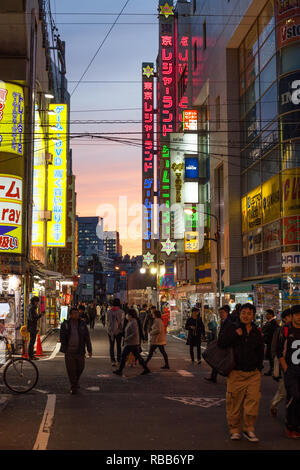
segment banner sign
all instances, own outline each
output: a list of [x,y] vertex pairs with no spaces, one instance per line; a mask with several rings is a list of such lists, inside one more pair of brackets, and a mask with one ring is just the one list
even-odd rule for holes
[[22,251],[22,178],[15,176],[1,174],[0,177],[0,253],[15,253],[20,254]]
[[67,134],[68,130],[67,121],[67,104],[50,104],[49,109],[53,114],[49,115],[49,151],[53,156],[53,165],[49,165],[48,170],[48,208],[52,213],[52,220],[47,223],[47,247],[64,247],[66,244],[66,202],[67,180]]
[[13,84],[0,81],[0,152],[12,153],[20,156],[24,156],[24,117],[25,111],[23,87]]

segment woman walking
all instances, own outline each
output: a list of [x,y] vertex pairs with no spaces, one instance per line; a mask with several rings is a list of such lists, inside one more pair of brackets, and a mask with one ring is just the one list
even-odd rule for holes
[[150,361],[156,349],[158,348],[164,358],[165,364],[161,369],[169,369],[168,357],[164,347],[166,344],[166,334],[160,311],[156,310],[152,314],[154,321],[150,333],[150,348],[148,356],[146,361],[146,365]]
[[122,352],[121,360],[120,364],[119,369],[115,370],[114,373],[121,376],[126,363],[126,360],[131,352],[142,366],[144,370],[141,375],[144,375],[150,373],[150,371],[147,366],[140,354],[140,337],[139,326],[137,320],[137,315],[135,309],[129,309],[126,315],[127,323],[125,328],[124,337],[124,344],[125,346]]
[[256,310],[253,304],[248,303],[241,306],[240,316],[240,320],[237,325],[233,323],[224,328],[219,335],[218,342],[219,347],[224,348],[233,347],[235,366],[227,378],[227,385],[226,404],[227,420],[230,432],[230,436],[231,440],[238,440],[241,438],[242,420],[243,418],[243,436],[252,442],[258,442],[259,440],[254,433],[254,428],[258,413],[261,396],[260,388],[261,384],[261,372],[263,368],[264,352],[264,344],[262,336],[260,332],[254,323]]
[[192,310],[191,317],[186,321],[185,329],[188,330],[188,335],[186,344],[190,346],[190,355],[192,363],[194,363],[194,348],[197,347],[197,356],[198,364],[201,364],[201,340],[205,335],[205,329],[204,325],[200,316],[199,310],[195,306]]

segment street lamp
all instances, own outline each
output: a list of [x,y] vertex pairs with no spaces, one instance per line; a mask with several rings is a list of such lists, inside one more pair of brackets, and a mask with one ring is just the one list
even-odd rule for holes
[[[216,215],[209,212],[202,212],[201,210],[201,214],[204,214],[213,217],[216,221],[216,229],[215,238],[205,238],[205,240],[210,240],[216,242],[217,246],[217,288],[219,296],[219,305],[221,308],[222,304],[222,291],[221,280],[222,276],[221,269],[221,248],[220,244],[221,240],[220,233],[220,226],[218,217]],[[196,209],[189,208],[185,208],[184,212],[189,215],[193,215],[196,211]]]

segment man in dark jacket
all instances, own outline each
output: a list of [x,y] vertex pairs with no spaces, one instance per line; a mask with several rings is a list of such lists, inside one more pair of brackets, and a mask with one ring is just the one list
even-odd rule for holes
[[261,372],[263,368],[264,350],[264,344],[262,336],[260,332],[254,323],[256,310],[254,305],[247,303],[241,307],[240,314],[240,321],[237,326],[233,323],[224,328],[219,336],[218,341],[219,348],[233,348],[235,366],[227,378],[227,387],[226,404],[227,420],[230,432],[230,439],[239,441],[243,418],[243,434],[250,442],[258,442],[259,440],[254,433],[254,428],[258,413],[261,394],[260,390],[261,382]]
[[190,352],[191,362],[194,363],[194,349],[196,346],[197,352],[197,356],[198,364],[201,364],[201,343],[202,339],[205,335],[205,328],[201,318],[199,308],[194,307],[191,313],[191,317],[186,321],[185,329],[188,330],[188,335],[186,344],[190,346]]
[[37,332],[37,324],[38,320],[42,317],[43,314],[38,314],[37,311],[38,306],[39,302],[39,297],[35,296],[31,298],[31,301],[28,313],[27,322],[27,330],[30,334],[30,340],[28,350],[28,355],[31,360],[34,360],[39,359],[34,356],[34,345],[36,340]]
[[271,350],[272,344],[273,336],[275,332],[279,327],[273,310],[272,309],[268,309],[267,311],[266,309],[266,322],[263,326],[262,331],[264,342],[266,345],[266,359],[269,360],[270,367],[268,372],[263,375],[267,376],[272,376],[274,364],[274,361]]
[[79,312],[76,308],[71,308],[69,319],[62,323],[60,333],[61,350],[65,355],[65,362],[67,371],[71,386],[70,393],[75,395],[78,391],[79,385],[79,379],[85,367],[85,353],[87,348],[90,357],[92,357],[92,348],[89,331],[85,322],[81,320]]
[[[219,336],[221,334],[223,330],[229,323],[232,324],[232,320],[230,317],[230,308],[228,305],[224,305],[219,309],[219,313],[221,320],[221,324],[219,332]],[[210,381],[214,383],[217,383],[217,370],[213,368],[210,377],[205,377],[205,380]]]

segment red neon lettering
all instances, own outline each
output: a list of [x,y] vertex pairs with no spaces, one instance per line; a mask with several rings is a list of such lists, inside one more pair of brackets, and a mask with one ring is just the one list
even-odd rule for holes
[[179,107],[184,108],[186,109],[188,106],[188,98],[186,97],[182,97],[182,98],[179,103]]
[[[144,157],[144,161],[150,162],[153,161],[153,154],[152,154],[149,152],[145,151]],[[146,154],[150,156],[148,156],[146,158]]]
[[147,150],[152,150],[153,148],[153,141],[149,140],[146,140],[144,144],[145,144],[146,151]]
[[161,42],[162,46],[171,46],[173,45],[172,36],[162,36],[161,38]]
[[164,61],[168,61],[172,60],[173,56],[173,53],[171,52],[170,51],[168,55],[166,49],[162,49],[162,60]]
[[153,123],[153,114],[147,113],[145,113],[145,124],[149,124]]
[[144,82],[144,90],[148,90],[152,91],[153,89],[153,83],[151,82]]
[[163,125],[163,135],[164,137],[167,136],[168,133],[172,133],[173,131],[173,126],[171,125]]
[[185,51],[185,56],[183,57],[182,53],[179,53],[179,60],[186,62],[188,59],[188,50]]
[[168,112],[167,110],[163,111],[164,114],[168,114],[168,118],[163,118],[163,122],[165,123],[169,123],[173,121],[173,114]]
[[146,132],[148,133],[152,131],[153,130],[153,126],[151,125],[145,125],[144,127]]
[[144,99],[145,101],[149,100],[153,100],[153,93],[149,91],[145,91],[147,92],[144,92]]
[[164,96],[163,99],[164,108],[168,108],[168,109],[172,107],[173,105],[173,101],[172,96]]
[[153,164],[151,163],[145,163],[144,166],[144,171],[147,172],[148,172],[149,169],[153,169]]
[[168,63],[164,62],[162,65],[162,74],[165,75],[171,75],[173,72],[173,65],[172,63]]
[[163,77],[162,80],[165,87],[172,84],[173,82],[173,78],[169,77]]
[[184,47],[188,47],[188,37],[183,36],[181,40],[180,45]]

